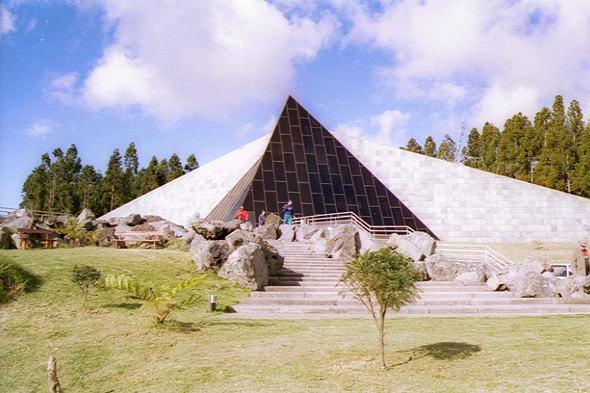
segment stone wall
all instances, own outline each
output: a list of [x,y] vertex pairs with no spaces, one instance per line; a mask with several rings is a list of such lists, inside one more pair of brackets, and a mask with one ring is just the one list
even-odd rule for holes
[[590,236],[590,200],[521,181],[395,148],[391,146],[344,135],[336,134],[337,138],[362,162],[443,241],[491,242],[558,241],[576,241]]
[[187,226],[196,212],[200,213],[201,217],[206,217],[210,212],[262,155],[268,143],[269,136],[264,136],[209,163],[126,204],[99,218],[106,219],[126,216],[130,214],[155,215],[162,217],[169,221],[182,225]]

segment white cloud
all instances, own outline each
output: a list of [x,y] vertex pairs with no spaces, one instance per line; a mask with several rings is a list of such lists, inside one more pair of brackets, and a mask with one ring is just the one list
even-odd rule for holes
[[269,134],[274,131],[276,125],[279,118],[275,115],[271,115],[269,119],[262,127],[262,133],[265,134]]
[[531,116],[544,105],[551,105],[554,95],[561,94],[570,99],[577,98],[583,105],[590,106],[590,1],[584,0],[469,0],[457,1],[435,0],[412,0],[385,2],[378,13],[355,0],[339,1],[341,13],[351,19],[352,27],[346,42],[363,44],[368,42],[392,56],[392,63],[380,72],[394,92],[397,99],[424,100],[441,103],[451,108],[458,104],[468,106],[473,121],[491,120],[501,124],[508,117],[519,111],[531,110],[527,114]]
[[43,137],[55,131],[55,125],[49,120],[45,119],[35,123],[30,127],[24,131],[27,135],[35,137]]
[[405,135],[406,131],[402,128],[407,122],[410,116],[409,114],[401,112],[402,111],[396,109],[394,110],[388,110],[379,115],[371,117],[371,124],[379,126],[379,132],[376,138],[379,141],[387,143],[392,143],[392,136],[395,143],[399,143]]
[[9,33],[16,30],[15,25],[16,16],[9,11],[4,5],[0,5],[0,37]]
[[273,5],[262,0],[224,1],[164,2],[157,0],[143,2],[140,8],[135,1],[110,0],[96,0],[105,10],[106,23],[115,29],[115,42],[105,49],[103,56],[83,83],[82,96],[87,106],[93,109],[116,107],[137,107],[147,114],[164,121],[174,121],[180,118],[196,116],[218,117],[238,108],[245,108],[282,99],[287,95],[296,63],[311,60],[334,36],[337,25],[335,18],[327,13],[314,18],[292,13],[287,17]]
[[346,123],[338,124],[334,129],[335,134],[341,134],[368,139],[381,143],[400,145],[405,145],[406,131],[404,128],[410,118],[410,114],[401,111],[397,109],[388,110],[378,115],[371,116],[368,125],[360,120],[350,123]]
[[53,77],[49,84],[49,94],[54,98],[62,102],[67,104],[71,104],[75,103],[77,91],[75,86],[78,81],[78,72],[72,72],[65,74],[58,74]]

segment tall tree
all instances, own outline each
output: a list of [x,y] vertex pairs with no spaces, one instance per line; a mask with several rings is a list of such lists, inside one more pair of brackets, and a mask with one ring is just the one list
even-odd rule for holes
[[424,146],[424,154],[431,157],[436,157],[437,155],[437,148],[436,144],[431,136],[429,136],[425,139]]
[[168,163],[167,159],[163,158],[160,162],[157,168],[157,176],[158,186],[164,185],[168,176],[168,169],[169,171]]
[[141,179],[142,177],[142,182],[140,186],[140,191],[142,195],[158,187],[159,187],[158,177],[159,165],[157,158],[153,156],[150,161],[148,166],[142,174]]
[[184,168],[185,173],[187,173],[195,169],[199,168],[199,164],[194,154],[190,154],[187,159]]
[[482,168],[493,173],[497,154],[497,151],[501,136],[499,129],[491,123],[487,122],[483,125],[481,136],[483,165]]
[[51,164],[51,160],[49,154],[42,154],[40,165],[33,169],[32,173],[28,176],[23,185],[22,192],[22,201],[19,207],[34,210],[48,210],[48,199],[50,182],[49,181],[49,172]]
[[86,165],[82,168],[78,188],[78,197],[80,201],[80,209],[83,209],[87,208],[91,210],[96,214],[100,215],[107,212],[101,207],[100,195],[102,176],[92,165]]
[[586,197],[590,197],[590,120],[581,134],[578,149],[579,160],[576,165],[573,180],[573,191],[578,195]]
[[118,149],[115,149],[110,157],[103,182],[105,190],[106,204],[109,212],[122,204],[123,198],[122,198],[124,183],[124,175],[121,156]]
[[565,111],[562,96],[556,96],[552,107],[551,116],[548,122],[544,145],[539,158],[539,169],[537,172],[537,176],[539,183],[547,187],[563,191],[569,191],[571,187],[569,168],[570,153],[568,152],[570,143],[566,130],[565,121]]
[[445,134],[444,140],[441,143],[436,156],[437,158],[452,162],[454,162],[456,157],[457,152],[457,148],[455,143],[449,134]]
[[424,154],[422,147],[416,140],[415,138],[411,138],[407,143],[406,147],[402,149],[412,152],[422,154]]
[[520,179],[521,180],[528,180],[529,174],[529,167],[527,159],[527,151],[526,146],[527,136],[532,133],[532,125],[526,116],[519,112],[505,122],[504,129],[501,135],[497,151],[495,166],[495,172],[502,175]]
[[123,181],[124,185],[123,190],[123,204],[133,199],[138,196],[135,179],[138,173],[139,167],[139,160],[137,150],[133,141],[128,146],[125,152],[124,157],[123,163],[124,171]]
[[78,151],[76,145],[72,144],[67,150],[61,159],[61,164],[59,165],[58,172],[60,179],[56,195],[56,199],[54,207],[55,210],[75,214],[79,213],[80,209],[77,190],[77,186],[79,181],[80,173],[82,167],[81,160],[78,156]]
[[476,168],[481,168],[483,165],[483,148],[482,139],[480,134],[477,128],[472,128],[469,134],[467,142],[467,146],[463,148],[463,154],[462,161],[465,165]]
[[56,203],[56,199],[57,191],[59,186],[60,178],[60,167],[62,163],[63,157],[63,151],[59,148],[55,148],[52,153],[54,160],[51,164],[49,170],[49,189],[48,202],[47,206],[49,211],[54,211],[54,207]]
[[168,166],[166,178],[166,182],[169,182],[183,175],[184,173],[182,164],[178,156],[175,152],[168,161]]

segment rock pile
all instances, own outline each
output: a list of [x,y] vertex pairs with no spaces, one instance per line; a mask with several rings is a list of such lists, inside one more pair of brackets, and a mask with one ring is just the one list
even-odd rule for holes
[[197,232],[190,246],[190,254],[197,267],[197,271],[205,271],[215,268],[219,268],[218,275],[231,281],[237,283],[253,290],[261,290],[267,285],[269,276],[275,275],[282,266],[284,261],[275,248],[258,235],[252,232],[239,228],[239,221],[237,227],[233,221],[228,223],[214,222],[207,222],[203,220],[196,225],[191,225]]

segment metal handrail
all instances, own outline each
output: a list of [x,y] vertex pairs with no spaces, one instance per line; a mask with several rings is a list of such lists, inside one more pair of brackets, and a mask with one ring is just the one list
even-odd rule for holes
[[498,272],[511,265],[515,265],[517,264],[489,246],[483,245],[451,244],[437,244],[436,252],[447,257],[451,257],[456,260],[466,262],[472,262],[485,263],[494,271]]
[[[27,209],[23,209],[35,216],[53,216],[60,217],[62,216],[71,217],[71,213],[56,212],[52,212],[37,210]],[[15,211],[22,210],[17,208],[4,207],[0,207],[0,213],[4,214],[8,214]]]
[[387,240],[391,234],[407,234],[415,232],[413,228],[403,225],[384,225],[378,226],[370,225],[365,221],[353,212],[342,212],[338,213],[320,214],[311,216],[299,217],[293,219],[293,224],[323,225],[321,226],[334,226],[344,224],[351,224],[356,228],[365,232],[369,237],[372,240],[380,241]]

